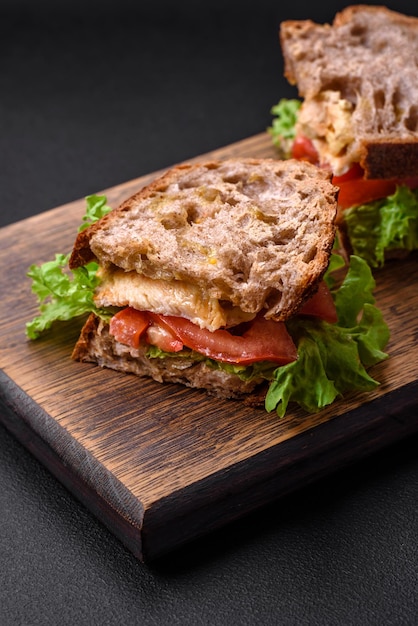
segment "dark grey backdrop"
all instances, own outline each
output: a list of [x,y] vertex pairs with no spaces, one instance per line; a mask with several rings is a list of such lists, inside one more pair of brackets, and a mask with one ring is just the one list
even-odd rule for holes
[[[418,607],[417,587],[418,483],[417,436],[295,494],[147,568],[141,565],[4,430],[0,428],[0,624],[159,624],[204,625],[309,624],[346,625],[417,624]],[[307,17],[326,22],[348,2],[220,1],[137,2],[10,0],[0,3],[0,226],[4,225],[209,150],[263,131],[271,123],[270,108],[281,96],[296,95],[282,77],[283,67],[277,33],[280,20]],[[390,2],[392,8],[418,15],[415,2]]]

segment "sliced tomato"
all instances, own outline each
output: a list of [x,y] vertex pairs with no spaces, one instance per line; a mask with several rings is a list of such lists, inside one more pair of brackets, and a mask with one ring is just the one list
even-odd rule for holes
[[325,281],[321,281],[318,290],[304,305],[299,312],[300,315],[304,315],[318,317],[330,323],[334,323],[338,321],[338,319],[334,301]]
[[388,180],[386,179],[364,179],[364,171],[359,164],[354,164],[343,176],[334,176],[332,180],[333,184],[340,188],[338,199],[338,203],[341,209],[345,209],[375,201],[393,194],[396,190],[397,185],[405,185],[413,189],[418,187],[418,177],[406,178],[404,179],[400,178]]
[[360,178],[363,178],[364,174],[364,170],[359,163],[354,163],[344,174],[337,176],[333,176],[333,181],[336,186],[341,185]]
[[[364,169],[356,162],[346,173],[340,176],[333,176],[332,183],[340,189],[338,199],[339,208],[343,210],[350,207],[370,202],[387,196],[393,193],[396,189],[396,181],[369,179],[364,179]],[[307,160],[314,164],[319,165],[319,156],[311,140],[304,136],[299,136],[295,138],[292,148],[292,157],[301,160]]]
[[[126,307],[113,316],[110,322],[110,332],[119,342],[137,349],[142,341],[155,345],[168,352],[177,352],[185,346],[210,358],[223,362],[247,365],[261,361],[270,361],[279,365],[287,364],[297,359],[297,351],[284,323],[267,320],[262,316],[258,316],[248,325],[242,335],[232,334],[229,330],[220,329],[212,332],[201,328],[187,319],[175,316],[167,316],[145,311],[139,311],[131,307]],[[337,318],[333,300],[324,282],[322,282],[317,293],[301,309],[300,314],[316,316],[334,323]]]
[[296,137],[292,145],[291,153],[291,157],[299,160],[305,160],[317,165],[319,164],[319,157],[318,153],[313,144],[311,140],[302,135],[301,135]]
[[150,324],[150,320],[147,312],[140,311],[130,307],[126,307],[113,316],[110,321],[109,331],[115,338],[119,342],[134,348],[138,348],[141,337]]
[[[403,184],[413,189],[418,187],[418,177],[388,180],[386,179],[368,179],[364,178],[364,171],[359,163],[354,163],[345,174],[338,176],[333,176],[332,181],[335,186],[339,187],[338,205],[341,210],[375,201],[393,194],[396,190],[397,185]],[[292,147],[292,157],[301,160],[306,160],[316,165],[319,165],[319,156],[311,140],[302,135],[295,138]]]
[[359,164],[355,164],[348,172],[341,176],[334,176],[332,180],[333,184],[339,187],[338,204],[342,210],[377,200],[385,197],[394,193],[396,189],[397,181],[393,180],[375,179],[365,179],[363,170]]
[[234,335],[229,331],[221,329],[212,332],[206,329],[202,329],[195,324],[184,318],[171,316],[158,316],[161,324],[168,326],[175,335],[188,347],[208,357],[219,361],[246,365],[260,361],[270,361],[282,365],[296,360],[297,356],[296,348],[283,323],[266,320],[262,317],[256,318],[242,336]]
[[217,360],[232,363],[247,364],[267,360],[279,364],[286,364],[298,358],[296,348],[286,328],[284,323],[269,321],[261,317],[254,320],[246,332],[242,336],[234,335],[226,330],[217,330],[213,332],[206,329],[202,329],[187,319],[173,316],[168,316],[136,310],[130,307],[126,307],[113,316],[110,322],[110,332],[116,340],[131,347],[138,348],[141,338],[167,351],[176,352],[182,349],[184,345],[204,355]]

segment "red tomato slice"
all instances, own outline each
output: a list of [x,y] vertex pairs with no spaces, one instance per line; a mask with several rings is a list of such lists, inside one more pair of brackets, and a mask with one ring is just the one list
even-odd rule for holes
[[418,187],[418,178],[413,177],[411,178],[387,180],[385,179],[367,179],[363,178],[364,172],[359,164],[354,164],[347,173],[341,176],[334,176],[332,180],[333,184],[340,188],[338,199],[339,208],[345,209],[377,200],[388,196],[394,193],[397,185],[405,185],[413,189]]
[[[204,355],[219,361],[247,365],[261,361],[270,361],[281,365],[297,360],[297,351],[284,323],[267,320],[261,316],[257,316],[242,335],[235,335],[227,330],[220,329],[213,332],[201,328],[187,319],[174,316],[168,316],[136,310],[131,307],[127,307],[117,313],[110,321],[110,332],[118,342],[138,349],[141,338],[165,351],[176,352],[182,349],[184,345]],[[334,303],[325,283],[322,282],[317,293],[301,309],[300,314],[317,316],[332,323],[337,321]]]
[[153,314],[146,311],[140,311],[130,307],[126,307],[113,316],[110,322],[109,331],[115,338],[119,342],[134,348],[138,348],[142,337],[146,336],[146,342],[158,347],[162,350],[169,352],[175,352],[179,351],[183,348],[183,344],[167,326],[161,324],[157,315],[153,320]]
[[291,157],[300,160],[305,160],[317,165],[319,164],[319,156],[311,140],[304,136],[300,135],[294,139],[291,151]]
[[[344,175],[338,176],[334,176],[332,180],[333,184],[340,188],[338,199],[339,208],[343,209],[373,201],[387,196],[393,193],[396,189],[396,181],[369,179],[363,179],[364,171],[359,164],[355,163]],[[319,156],[311,140],[304,136],[299,136],[295,138],[292,148],[292,157],[301,160],[307,160],[314,164],[319,165]]]
[[[364,171],[359,163],[355,163],[346,173],[340,176],[334,176],[332,180],[333,184],[340,188],[338,199],[339,208],[343,210],[355,206],[368,203],[388,196],[395,192],[397,184],[404,184],[413,189],[418,187],[418,177],[392,180],[380,179],[364,179]],[[304,136],[299,136],[294,139],[292,150],[292,157],[301,160],[306,160],[316,165],[319,165],[319,156],[311,140]]]
[[340,208],[345,209],[377,200],[388,196],[396,191],[396,180],[373,179],[366,179],[362,177],[364,173],[360,165],[356,164],[345,174],[341,176],[334,176],[332,180],[333,184],[339,187],[338,204]]
[[299,315],[305,315],[318,317],[330,323],[334,323],[338,321],[338,319],[334,301],[325,281],[321,281],[318,290],[303,306],[299,311]]
[[138,348],[141,336],[149,325],[150,321],[147,313],[142,311],[137,310],[131,307],[126,307],[113,316],[110,321],[109,331],[115,338],[119,342],[134,348]]
[[359,163],[354,163],[348,170],[346,173],[338,176],[333,176],[333,183],[337,186],[346,183],[355,179],[363,178],[364,174],[364,170]]
[[266,320],[262,317],[257,317],[251,324],[249,328],[242,336],[234,335],[228,331],[220,329],[212,332],[206,329],[202,329],[185,318],[170,316],[157,316],[153,313],[152,318],[159,317],[161,325],[168,326],[171,330],[184,345],[208,357],[219,361],[246,365],[260,361],[270,361],[282,365],[296,360],[297,356],[296,348],[283,323]]

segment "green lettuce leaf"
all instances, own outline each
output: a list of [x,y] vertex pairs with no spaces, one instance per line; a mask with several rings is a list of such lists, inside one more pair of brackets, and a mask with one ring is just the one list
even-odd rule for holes
[[369,391],[380,384],[367,373],[366,368],[386,358],[385,347],[389,339],[389,331],[380,311],[374,305],[373,291],[375,284],[370,268],[363,259],[353,256],[346,276],[340,288],[333,293],[339,320],[335,325],[321,320],[295,318],[288,323],[288,329],[298,347],[298,360],[276,369],[266,397],[265,406],[268,412],[275,410],[281,418],[285,415],[289,402],[295,402],[306,411],[313,413],[330,404],[338,397],[349,391]]
[[409,251],[418,249],[418,190],[412,190],[405,186],[398,186],[394,194],[383,199],[348,209],[344,213],[344,217],[347,227],[347,231],[354,253],[367,261],[371,267],[380,267],[384,265],[386,253],[396,249],[403,249]]
[[[39,314],[32,320],[26,324],[26,334],[29,339],[36,339],[56,321],[66,321],[87,313],[94,312],[99,316],[107,318],[109,314],[105,310],[97,309],[93,300],[93,293],[99,281],[97,274],[98,265],[93,261],[84,266],[70,271],[68,268],[69,254],[56,254],[54,259],[39,265],[31,265],[26,275],[32,280],[31,288],[38,298]],[[91,195],[86,198],[86,212],[83,218],[79,231],[85,228],[111,210],[106,204],[106,196]]]
[[301,105],[301,101],[294,99],[289,99],[283,98],[271,109],[271,113],[275,116],[272,121],[272,125],[267,130],[271,136],[273,144],[283,152],[286,157],[289,157],[290,147],[295,137],[295,126],[297,119],[299,109]]
[[56,254],[55,260],[44,263],[40,266],[32,265],[27,274],[32,280],[32,291],[38,296],[39,308],[39,315],[26,324],[26,333],[29,339],[36,339],[56,321],[66,321],[78,316],[94,311],[98,313],[93,301],[93,292],[98,283],[98,279],[96,275],[98,265],[93,262],[71,271],[71,276],[66,270],[68,265],[69,255]]
[[82,219],[82,224],[78,227],[78,232],[84,230],[99,219],[108,213],[113,209],[105,203],[107,203],[107,199],[105,195],[99,196],[94,194],[86,197],[86,210],[85,214]]

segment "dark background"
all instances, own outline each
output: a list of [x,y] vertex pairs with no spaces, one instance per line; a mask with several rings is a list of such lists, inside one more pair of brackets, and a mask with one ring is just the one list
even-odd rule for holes
[[[14,624],[146,624],[217,625],[240,624],[415,625],[418,618],[418,481],[417,436],[395,445],[286,498],[147,567],[141,564],[0,426],[0,624],[8,626]],[[270,108],[280,97],[297,95],[282,76],[283,66],[277,33],[281,19],[310,18],[323,23],[349,2],[220,1],[96,1],[10,0],[0,3],[0,226],[7,224],[263,131],[271,122]],[[388,7],[418,16],[416,2],[389,2]]]

